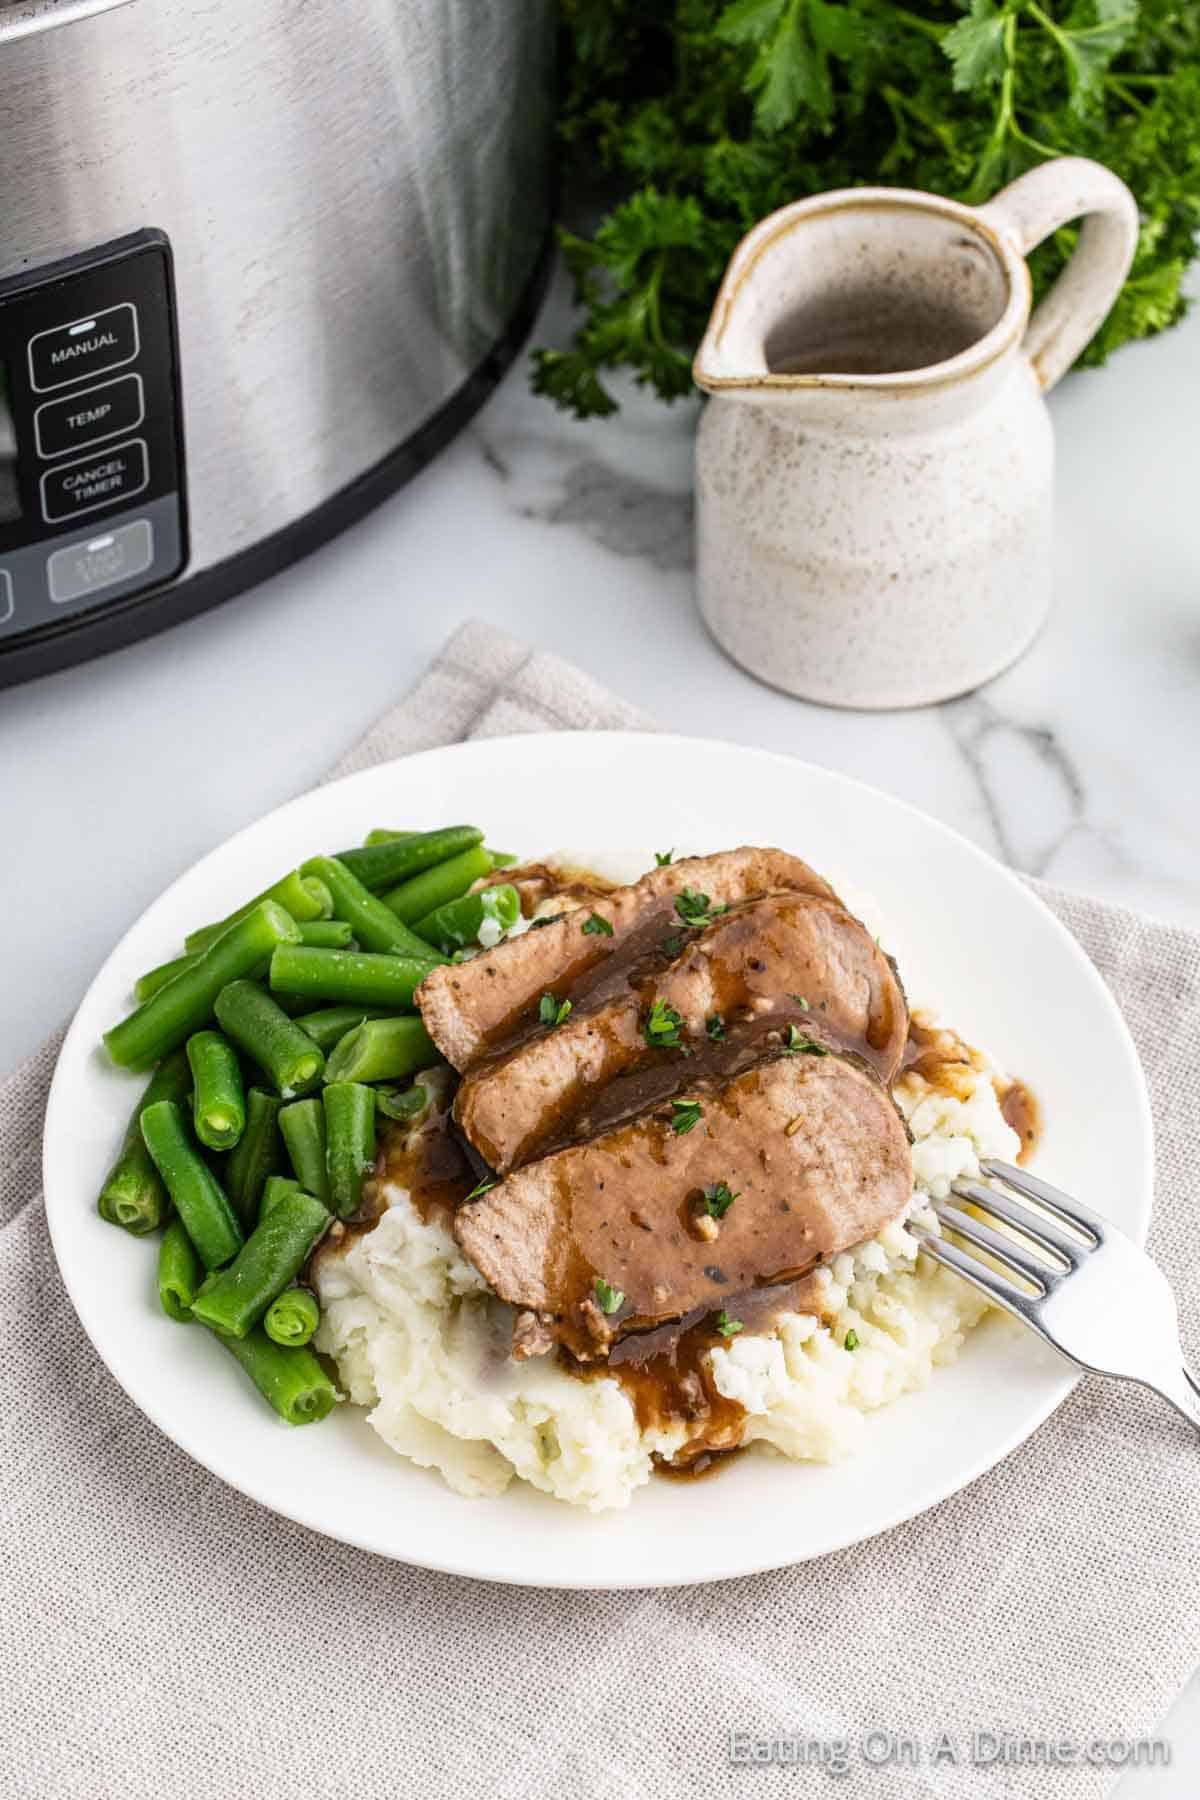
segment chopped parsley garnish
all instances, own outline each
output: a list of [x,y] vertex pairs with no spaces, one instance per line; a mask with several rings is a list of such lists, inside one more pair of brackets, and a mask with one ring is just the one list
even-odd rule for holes
[[817,1056],[826,1056],[831,1053],[827,1047],[808,1037],[794,1024],[788,1027],[784,1045],[784,1054],[806,1053]]
[[602,1312],[609,1315],[615,1313],[625,1301],[625,1295],[623,1291],[611,1285],[601,1277],[596,1277],[595,1285],[596,1298]]
[[484,1194],[499,1184],[497,1179],[484,1177],[465,1197],[467,1201],[472,1200]]
[[844,1340],[844,1346],[847,1351],[854,1351],[859,1346],[860,1340],[856,1331],[852,1328],[847,1331]]
[[721,1309],[716,1315],[716,1331],[725,1338],[731,1338],[744,1329],[744,1322],[731,1318],[726,1309]]
[[655,852],[655,858],[656,866],[661,867],[670,865],[673,860],[674,851],[672,849],[665,852]]
[[690,1099],[675,1099],[671,1101],[672,1110],[671,1129],[677,1135],[683,1135],[691,1131],[702,1119],[702,1106],[698,1101]]
[[684,944],[684,937],[682,933],[671,933],[663,937],[661,941],[661,947],[664,953],[673,958],[679,956]]
[[803,1011],[810,1011],[810,1002],[803,996],[792,992],[789,996]]
[[562,912],[556,914],[541,916],[530,921],[529,929],[534,930],[547,927],[560,921],[566,914]]
[[582,926],[583,935],[603,935],[609,937],[614,936],[614,929],[611,923],[600,915],[594,912],[589,915]]
[[714,1042],[724,1041],[726,1035],[723,1019],[719,1013],[715,1013],[706,1020],[706,1031],[710,1040]]
[[681,1031],[683,1023],[682,1016],[662,999],[655,999],[642,1026],[643,1036],[651,1047],[678,1047],[682,1045]]
[[721,1219],[736,1200],[740,1197],[738,1193],[731,1191],[727,1183],[723,1180],[705,1187],[703,1191],[704,1201],[703,1211],[715,1219]]
[[572,1011],[572,1002],[567,998],[560,1002],[554,992],[548,991],[542,994],[539,1004],[538,1016],[541,1023],[550,1027],[562,1025]]
[[677,896],[674,903],[677,914],[688,925],[693,926],[706,923],[724,913],[729,909],[724,905],[713,906],[708,895],[686,886],[681,894]]

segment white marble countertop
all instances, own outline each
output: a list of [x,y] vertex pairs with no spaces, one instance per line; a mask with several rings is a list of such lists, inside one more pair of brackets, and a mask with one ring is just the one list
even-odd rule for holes
[[[1200,540],[1195,529],[1195,393],[1200,390],[1200,316],[1167,337],[1122,352],[1106,371],[1069,377],[1051,398],[1059,446],[1057,601],[1048,627],[1021,663],[978,694],[940,707],[890,715],[837,712],[797,702],[762,686],[730,664],[703,631],[690,598],[692,405],[663,408],[634,393],[616,420],[575,424],[529,394],[522,361],[466,434],[402,493],[304,564],[201,619],[110,657],[0,695],[0,834],[10,881],[4,919],[0,1073],[12,1067],[69,1013],[119,934],[165,884],[231,832],[315,781],[362,729],[413,682],[455,625],[475,615],[566,656],[670,727],[788,751],[873,782],[932,812],[1023,871],[1200,927],[1200,708]],[[1166,1724],[1176,1758],[1172,1770],[1125,1777],[1120,1795],[1179,1800],[1200,1790],[1200,1681],[1194,1682]],[[562,335],[566,311],[560,287],[539,330],[539,342]]]

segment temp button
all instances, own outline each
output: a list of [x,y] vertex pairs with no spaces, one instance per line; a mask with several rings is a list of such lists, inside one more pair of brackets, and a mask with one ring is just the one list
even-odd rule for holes
[[144,391],[141,377],[131,372],[65,397],[43,403],[34,413],[34,429],[38,455],[45,459],[54,458],[135,429],[144,418]]
[[137,311],[133,303],[121,303],[75,321],[37,333],[28,342],[28,356],[31,384],[35,391],[42,392],[106,372],[134,360],[140,351]]
[[154,557],[153,529],[148,519],[139,519],[86,541],[80,541],[56,551],[48,558],[47,571],[50,600],[56,604],[63,604],[83,598],[101,589],[143,574],[151,567]]
[[41,476],[41,500],[43,517],[49,523],[56,523],[135,496],[146,488],[149,479],[147,447],[144,439],[134,439],[84,458],[54,467]]

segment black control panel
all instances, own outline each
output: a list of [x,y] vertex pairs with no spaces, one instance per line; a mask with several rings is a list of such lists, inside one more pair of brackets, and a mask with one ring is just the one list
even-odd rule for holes
[[147,230],[80,255],[0,282],[0,641],[63,626],[72,616],[159,586],[180,573],[188,557],[177,349],[170,247],[163,233]]

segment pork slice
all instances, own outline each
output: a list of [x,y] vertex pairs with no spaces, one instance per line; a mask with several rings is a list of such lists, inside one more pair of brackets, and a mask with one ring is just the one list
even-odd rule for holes
[[[464,1252],[499,1296],[536,1320],[523,1322],[513,1352],[528,1354],[557,1341],[583,1360],[605,1356],[613,1340],[705,1307],[719,1312],[742,1291],[802,1276],[820,1260],[871,1236],[904,1211],[913,1190],[908,1134],[888,1094],[871,1071],[849,1056],[776,1055],[727,1080],[702,1081],[690,1095],[700,1116],[683,1132],[678,1101],[595,1138],[530,1163],[457,1212],[453,1230]],[[725,1191],[737,1197],[714,1219],[706,1193],[719,1210]]]
[[[779,889],[833,895],[829,885],[801,860],[776,849],[745,847],[655,868],[636,883],[598,899],[586,913],[582,908],[487,950],[463,964],[440,965],[422,981],[414,998],[436,1047],[456,1069],[465,1070],[486,1052],[510,1044],[537,1027],[537,1003],[544,992],[581,1000],[614,964],[619,968],[643,953],[646,933],[674,914],[674,900],[687,888],[707,896],[712,905],[728,905]],[[611,928],[611,936],[600,927],[586,933],[582,927],[593,914]]]
[[[865,928],[834,900],[795,891],[743,903],[707,927],[674,957],[624,983],[622,992],[572,1011],[563,1024],[546,1028],[503,1056],[485,1059],[462,1079],[454,1111],[461,1130],[489,1167],[505,1173],[545,1148],[597,1130],[639,1105],[659,1101],[706,1073],[715,1055],[708,1022],[718,1020],[724,1043],[745,1043],[752,1061],[767,1049],[766,1034],[794,1025],[798,1035],[861,1054],[888,1083],[899,1067],[907,1036],[908,1011],[901,985],[891,965]],[[654,1049],[645,1036],[650,1009],[657,1000],[680,1016],[680,1045]]]

